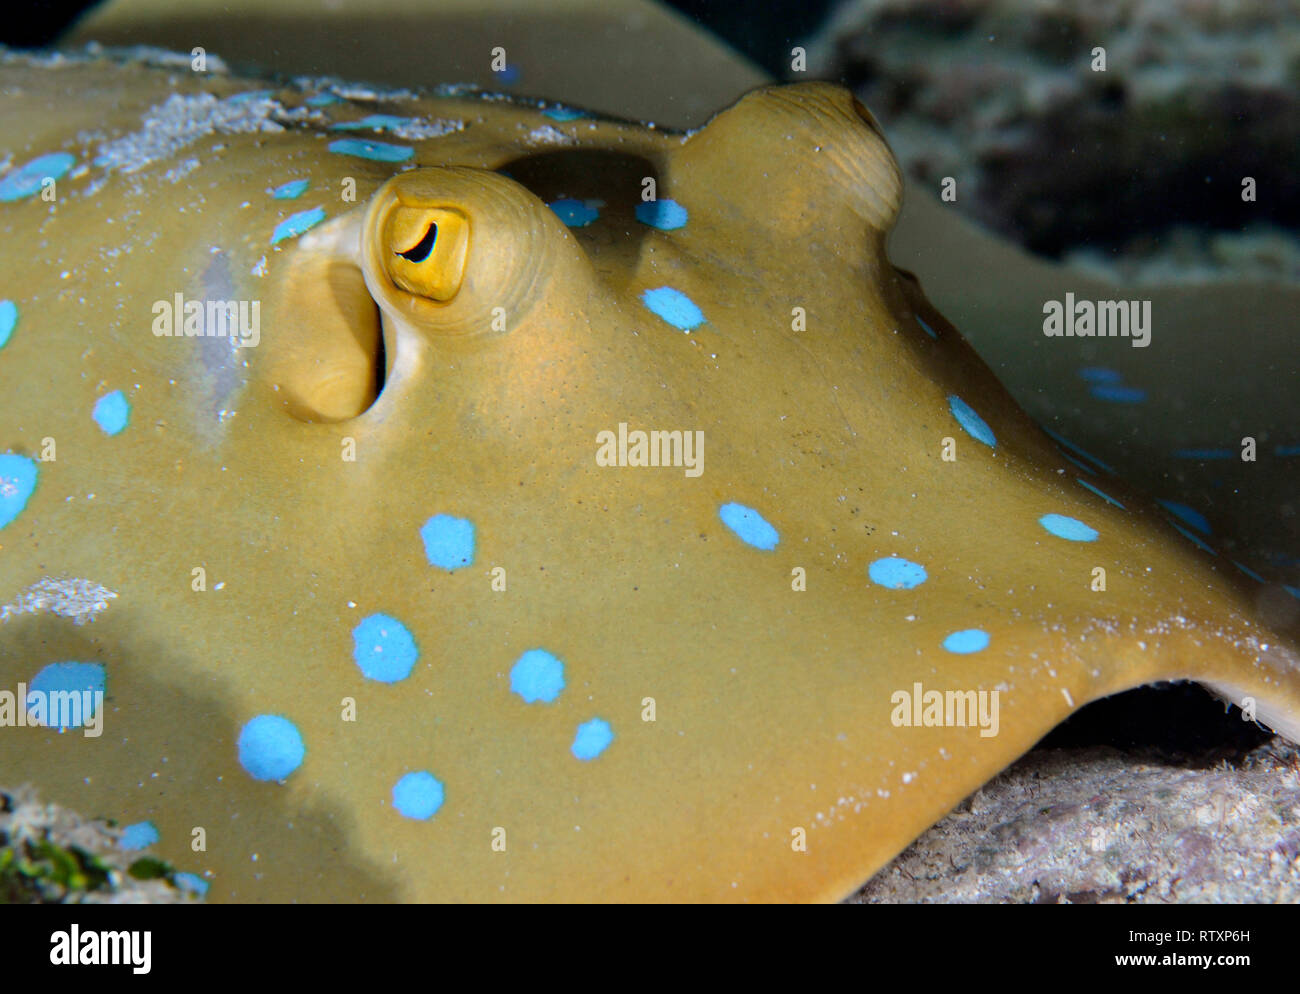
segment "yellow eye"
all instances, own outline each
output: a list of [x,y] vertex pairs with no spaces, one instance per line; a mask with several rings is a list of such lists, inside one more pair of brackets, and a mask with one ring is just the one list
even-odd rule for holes
[[466,265],[469,241],[469,220],[465,215],[451,208],[401,206],[391,211],[386,219],[384,237],[387,248],[385,267],[393,283],[410,293],[444,302],[452,299],[460,289]]

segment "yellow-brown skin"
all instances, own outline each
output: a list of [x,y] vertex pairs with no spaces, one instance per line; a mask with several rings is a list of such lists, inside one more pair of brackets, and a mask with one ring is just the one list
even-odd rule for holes
[[[11,688],[51,661],[102,661],[110,689],[103,737],[0,729],[0,769],[83,813],[156,823],[161,853],[184,869],[213,871],[211,900],[832,900],[843,896],[1084,702],[1146,682],[1185,677],[1255,695],[1294,738],[1300,719],[1295,643],[1253,622],[1246,582],[1187,543],[1117,480],[1103,482],[1124,513],[1075,484],[1076,473],[882,249],[899,201],[899,174],[872,122],[842,89],[808,84],[756,91],[689,139],[604,120],[557,123],[513,103],[427,99],[377,110],[471,121],[466,131],[413,144],[419,171],[327,153],[313,129],[205,138],[185,151],[203,164],[178,184],[159,180],[170,158],[83,196],[89,178],[61,180],[57,207],[34,199],[0,207],[7,295],[20,304],[20,326],[0,356],[4,409],[0,449],[35,455],[47,435],[59,444],[24,512],[0,533],[0,604],[47,575],[88,577],[119,595],[88,627],[49,615],[19,615],[0,628],[0,686]],[[250,84],[99,63],[46,70],[0,68],[14,162],[75,145],[79,128],[128,131],[169,92],[233,92]],[[577,139],[559,150],[603,148],[647,159],[659,192],[691,211],[685,228],[661,233],[631,219],[642,190],[626,169],[576,169],[561,196],[606,199],[600,221],[571,231],[525,186],[487,171],[557,149],[525,140],[544,125]],[[261,345],[238,353],[238,389],[217,399],[194,340],[152,336],[150,304],[179,292],[200,299],[218,245],[237,296],[263,300]],[[462,213],[470,229],[462,279],[449,300],[425,299],[394,283],[386,214],[395,204]],[[893,727],[891,695],[919,681],[928,689],[1001,690],[999,730]],[[622,422],[644,429],[705,431],[705,469],[598,467],[595,436]],[[308,745],[305,763],[282,784],[253,782],[235,757],[240,727],[263,712],[291,717]],[[352,659],[351,628],[375,611],[401,619],[421,648],[412,676],[391,686],[366,680]],[[427,563],[417,529],[437,512],[473,519],[478,547],[473,566],[449,573]],[[555,702],[527,704],[509,690],[509,667],[535,646],[563,659],[567,686]],[[423,768],[445,783],[446,802],[430,822],[407,820],[390,807],[393,782]],[[381,311],[387,381],[374,407],[352,417],[374,341],[350,317],[367,311],[358,277]],[[685,335],[643,306],[641,292],[667,284],[696,302],[708,323]],[[744,545],[718,518],[732,500],[757,509],[781,534],[771,553]],[[894,554],[925,564],[930,578],[914,590],[888,590],[867,580],[868,563]],[[132,401],[131,426],[109,438],[89,418],[96,398],[117,388]],[[598,715],[613,725],[614,744],[589,763],[569,753],[576,725]],[[948,394],[964,397],[997,433],[996,450],[969,437],[948,412]],[[320,203],[331,220],[268,251],[276,222]],[[1064,542],[1038,525],[1047,512],[1079,518],[1101,533],[1094,543]],[[992,635],[983,653],[955,656],[940,647],[948,633],[975,626]],[[313,181],[303,199],[276,202],[262,191],[299,175]],[[337,200],[343,177],[356,178],[356,203]],[[193,827],[206,828],[207,852],[189,851]],[[207,568],[207,592],[191,590],[193,567]],[[1091,590],[1093,567],[1107,569],[1107,591]],[[940,460],[944,436],[956,439],[957,461]],[[343,698],[356,699],[357,721],[341,721]],[[507,590],[493,591],[490,569],[506,569]],[[507,852],[492,850],[493,828],[506,829]],[[345,104],[330,109],[335,121],[362,116]],[[793,829],[807,830],[807,852],[792,849]]]

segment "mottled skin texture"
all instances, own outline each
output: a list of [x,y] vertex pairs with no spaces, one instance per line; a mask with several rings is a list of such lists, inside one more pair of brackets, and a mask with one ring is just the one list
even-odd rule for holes
[[[103,738],[3,729],[5,773],[86,814],[155,821],[162,855],[190,870],[214,870],[210,900],[822,900],[840,898],[1085,701],[1156,679],[1191,678],[1257,695],[1294,738],[1300,723],[1295,644],[1253,622],[1246,582],[1213,565],[1116,480],[1105,483],[1127,514],[1074,484],[1075,473],[882,248],[899,200],[899,176],[882,138],[844,90],[815,84],[757,91],[690,138],[608,121],[551,122],[529,106],[460,98],[327,108],[332,121],[378,112],[469,121],[465,131],[412,144],[418,171],[326,152],[325,122],[271,134],[213,136],[85,196],[100,171],[60,181],[57,208],[33,198],[0,208],[7,296],[20,304],[20,326],[0,355],[0,449],[35,455],[47,435],[59,445],[26,509],[0,533],[0,603],[50,574],[91,578],[119,596],[91,626],[26,614],[0,627],[0,685],[12,687],[49,661],[103,662],[110,694]],[[92,157],[80,129],[127,133],[169,93],[234,92],[254,84],[109,62],[37,70],[14,61],[0,68],[7,148],[16,164],[57,148]],[[438,307],[385,283],[383,245],[353,238],[397,190],[437,199],[469,216],[473,232],[461,289]],[[353,419],[316,422],[288,403],[286,382],[337,359],[361,274],[382,311],[387,381],[376,405]],[[233,354],[150,334],[154,300],[206,295],[262,300],[261,345]],[[894,728],[889,696],[917,681],[938,689],[1001,690],[1000,734],[986,739],[970,728]],[[596,466],[596,434],[618,425],[705,431],[705,473]],[[306,762],[282,784],[253,782],[235,760],[238,729],[262,712],[290,716],[307,742]],[[403,620],[421,647],[415,672],[394,686],[365,680],[352,659],[351,627],[375,611]],[[472,518],[478,531],[475,564],[450,574],[426,562],[417,529],[437,512]],[[567,687],[555,703],[526,705],[508,689],[513,660],[540,645],[564,659]],[[390,808],[391,784],[422,768],[446,783],[446,803],[430,822],[406,820]],[[686,228],[662,233],[632,220],[643,174],[691,212]],[[718,507],[733,500],[755,508],[781,532],[775,552],[749,548],[719,522]],[[667,284],[691,297],[708,322],[686,336],[643,306],[641,291]],[[888,590],[867,581],[868,563],[895,554],[924,563],[930,579],[915,590]],[[569,754],[575,726],[597,714],[612,723],[616,741],[591,763]],[[122,388],[134,406],[130,427],[109,438],[89,418],[96,397]],[[542,201],[564,196],[607,202],[592,227],[569,230]],[[321,204],[331,220],[269,251],[270,231],[289,213]],[[947,395],[963,396],[998,435],[994,450],[965,434],[948,411]],[[1072,515],[1101,532],[1095,543],[1066,543],[1037,524],[1045,513]],[[947,633],[972,626],[991,633],[989,649],[962,657],[939,648]],[[263,191],[293,177],[311,177],[311,192],[286,204]],[[528,143],[542,125],[577,139],[567,146]],[[177,184],[159,178],[188,155],[202,163]],[[207,853],[189,852],[192,827],[207,829]],[[1108,570],[1107,592],[1089,589],[1094,566]],[[191,590],[193,567],[207,568],[208,592]],[[356,203],[338,199],[343,178],[356,178]],[[331,258],[352,276],[312,276]],[[493,827],[507,829],[508,852],[491,850]],[[808,829],[807,852],[792,851],[792,828]],[[943,437],[956,439],[957,462],[940,460]],[[491,589],[493,566],[507,570],[507,591]],[[644,697],[656,699],[657,721],[641,721]],[[795,567],[807,570],[807,591],[791,590]],[[341,700],[351,697],[359,719],[341,721]],[[495,306],[506,308],[506,330],[489,326]],[[277,91],[287,108],[306,94]]]

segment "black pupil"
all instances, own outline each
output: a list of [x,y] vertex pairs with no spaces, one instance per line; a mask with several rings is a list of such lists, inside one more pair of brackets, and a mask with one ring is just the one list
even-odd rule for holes
[[431,224],[422,239],[416,245],[405,251],[396,253],[400,256],[414,263],[419,263],[427,259],[437,238],[437,224]]

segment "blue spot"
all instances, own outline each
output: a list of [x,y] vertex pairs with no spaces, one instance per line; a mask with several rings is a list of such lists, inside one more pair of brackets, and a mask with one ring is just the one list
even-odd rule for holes
[[1211,535],[1211,528],[1207,518],[1203,514],[1184,504],[1163,500],[1156,500],[1159,504],[1204,535]]
[[1123,504],[1108,495],[1092,484],[1078,477],[1077,482],[1096,495],[1122,510],[1126,510]]
[[120,389],[98,399],[92,413],[93,419],[104,432],[111,436],[117,435],[126,428],[129,422],[131,407],[124,394]]
[[1089,542],[1096,540],[1099,534],[1096,530],[1073,518],[1055,513],[1042,516],[1039,520],[1040,525],[1053,535],[1070,541]]
[[65,152],[57,152],[41,156],[0,178],[0,202],[9,202],[24,198],[39,192],[45,179],[59,180],[68,171],[75,162],[75,156]]
[[951,633],[943,642],[943,647],[950,652],[960,654],[967,654],[981,651],[989,645],[990,641],[989,634],[979,629],[970,629]]
[[561,199],[547,204],[568,227],[584,227],[595,221],[599,216],[599,212],[580,201],[573,199]]
[[893,589],[913,589],[927,580],[928,574],[923,566],[905,559],[891,556],[877,560],[871,563],[868,569],[869,578],[877,584]]
[[[40,724],[60,730],[82,726],[96,714],[96,700],[93,696],[87,701],[85,693],[98,694],[105,691],[106,677],[104,667],[97,663],[63,662],[50,664],[42,668],[28,684],[27,711],[32,712],[32,695],[44,697],[44,719]],[[57,694],[78,694],[75,704],[69,698],[49,696]]]
[[225,103],[238,105],[239,104],[258,101],[270,98],[273,94],[273,90],[252,90],[239,93],[226,98]]
[[526,703],[532,703],[540,700],[548,703],[554,701],[565,686],[562,661],[543,649],[533,649],[524,653],[512,667],[510,675],[512,691],[520,695]]
[[1300,600],[1300,587],[1298,587],[1287,585],[1283,585],[1284,589],[1290,594]]
[[22,511],[35,488],[38,474],[38,467],[35,461],[25,456],[13,454],[0,454],[0,528],[6,527]]
[[610,745],[614,737],[611,726],[601,718],[595,718],[579,726],[570,751],[580,760],[588,761],[597,757]]
[[1265,583],[1266,581],[1258,573],[1237,561],[1232,559],[1233,564],[1246,575],[1260,583]]
[[1181,534],[1192,542],[1201,549],[1211,555],[1217,555],[1213,549],[1198,536],[1186,528],[1176,522],[1170,520],[1170,524]]
[[649,309],[668,323],[688,333],[706,320],[699,308],[685,295],[670,287],[662,287],[644,291],[642,295],[643,302]]
[[918,315],[914,315],[916,321],[929,336],[930,337],[937,340],[938,334],[933,328]]
[[1096,384],[1119,384],[1122,380],[1122,375],[1117,371],[1102,367],[1085,367],[1078,370],[1078,375],[1084,380]]
[[558,122],[564,122],[584,118],[588,116],[586,112],[581,110],[560,106],[553,106],[543,110],[542,113],[549,118]]
[[1086,473],[1093,474],[1096,472],[1095,468],[1078,459],[1066,452],[1061,451],[1060,455],[1075,466]]
[[[1275,454],[1280,457],[1287,457],[1300,455],[1300,445],[1279,445],[1275,447]],[[4,342],[0,340],[0,346]]]
[[450,571],[473,564],[475,550],[475,530],[472,521],[440,513],[431,518],[419,529],[429,563]]
[[378,141],[349,138],[334,140],[327,146],[330,152],[354,156],[374,161],[387,162],[401,162],[413,157],[414,151],[411,147],[395,145]]
[[326,213],[323,207],[317,207],[308,210],[296,213],[280,222],[274,230],[270,244],[274,245],[285,239],[299,236],[324,220]]
[[685,207],[670,199],[637,203],[635,214],[638,221],[649,226],[666,231],[679,229],[685,226],[688,220],[688,212]]
[[18,313],[16,304],[10,300],[0,300],[0,348],[7,344],[17,323]]
[[124,827],[118,844],[120,849],[130,851],[145,849],[159,841],[159,834],[152,822],[143,821]]
[[309,179],[299,179],[287,182],[272,190],[271,194],[273,198],[282,200],[297,199],[309,188]]
[[210,886],[209,882],[194,874],[186,872],[180,872],[173,875],[173,880],[178,889],[191,892],[201,897],[206,895]]
[[391,131],[414,123],[415,119],[391,115],[375,114],[364,117],[357,121],[336,123],[331,126],[331,130],[362,130],[366,129]]
[[399,779],[392,789],[392,799],[394,808],[405,817],[417,820],[429,820],[441,807],[444,800],[444,785],[427,771],[417,771],[405,775]]
[[261,781],[283,781],[301,765],[305,754],[305,747],[299,731],[291,721],[278,715],[263,714],[253,718],[242,729],[237,742],[239,762],[254,779]]
[[1145,390],[1133,387],[1111,384],[1099,384],[1091,387],[1090,392],[1094,398],[1110,402],[1132,404],[1144,402],[1147,395]]
[[385,683],[399,682],[409,676],[418,658],[418,648],[412,635],[402,623],[382,612],[367,617],[353,629],[354,649],[354,660],[367,678]]
[[719,512],[720,517],[724,524],[744,542],[754,547],[768,551],[774,549],[779,541],[779,533],[756,510],[733,502],[721,506]]
[[341,98],[331,92],[323,92],[310,97],[305,101],[307,105],[314,107],[321,107],[330,105],[341,102]]
[[1095,466],[1114,476],[1116,471],[1109,465],[1096,458],[1087,452],[1045,426],[1040,426],[1044,432],[1059,445],[1083,458]]
[[992,431],[987,424],[969,405],[956,395],[949,395],[948,399],[951,412],[966,432],[974,438],[990,447],[996,447],[996,439]]
[[1202,461],[1229,459],[1235,458],[1238,454],[1235,450],[1227,448],[1183,448],[1174,450],[1174,455],[1178,458]]
[[497,72],[497,74],[501,82],[507,85],[512,85],[518,81],[520,77],[520,70],[518,66],[513,64],[508,64],[505,68]]

